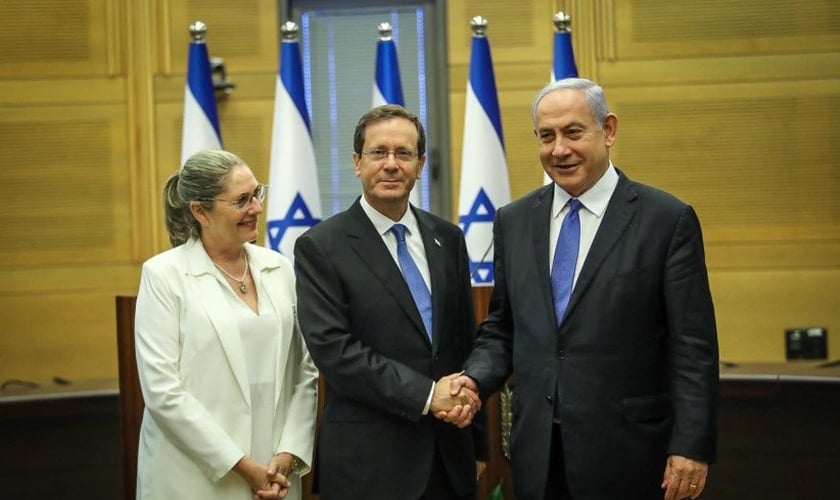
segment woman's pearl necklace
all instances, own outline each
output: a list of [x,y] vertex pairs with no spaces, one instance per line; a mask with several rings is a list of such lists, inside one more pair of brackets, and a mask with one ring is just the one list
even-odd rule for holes
[[245,280],[249,270],[249,264],[247,256],[247,252],[242,251],[245,259],[245,268],[243,274],[241,278],[237,278],[233,276],[226,271],[220,266],[213,261],[214,266],[231,279],[239,283],[239,289],[242,294],[247,294],[247,287],[245,283]]

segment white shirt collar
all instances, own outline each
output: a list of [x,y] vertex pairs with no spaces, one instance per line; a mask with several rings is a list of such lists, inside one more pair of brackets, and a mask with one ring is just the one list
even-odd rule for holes
[[373,224],[378,233],[382,236],[389,232],[394,224],[399,223],[405,225],[408,231],[409,235],[419,235],[419,226],[410,204],[400,220],[396,222],[375,209],[366,199],[363,194],[360,199],[360,204],[363,210]]
[[[601,218],[605,212],[610,199],[618,183],[618,174],[610,160],[608,168],[599,180],[592,187],[577,198],[583,206],[587,210],[598,218]],[[570,199],[572,197],[555,183],[554,186],[554,195],[551,213],[552,219],[557,218]]]

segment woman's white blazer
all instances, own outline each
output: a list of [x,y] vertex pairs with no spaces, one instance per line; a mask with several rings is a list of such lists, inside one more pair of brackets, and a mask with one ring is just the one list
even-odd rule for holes
[[[147,500],[199,499],[206,500],[252,499],[248,486],[231,468],[244,455],[250,455],[252,425],[248,374],[239,329],[213,264],[199,240],[193,240],[152,257],[143,265],[135,318],[136,351],[139,375],[145,406],[140,435],[137,487],[137,498]],[[275,411],[272,433],[274,450],[292,453],[305,463],[307,472],[312,459],[317,407],[317,371],[310,358],[297,324],[293,268],[287,258],[269,249],[249,244],[246,249],[252,274],[261,293],[258,300],[269,302],[280,322],[276,354]],[[300,499],[301,481],[296,476],[288,500]]]

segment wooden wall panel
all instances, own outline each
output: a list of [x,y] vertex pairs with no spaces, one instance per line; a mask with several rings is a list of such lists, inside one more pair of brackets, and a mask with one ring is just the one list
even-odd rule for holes
[[23,107],[31,105],[46,105],[68,104],[79,105],[96,104],[101,105],[106,103],[121,104],[125,103],[126,97],[125,79],[116,78],[100,79],[66,79],[26,80],[5,79],[0,78],[0,105],[12,107]]
[[[499,66],[514,62],[534,62],[544,60],[547,54],[550,59],[553,40],[540,34],[552,31],[551,18],[554,12],[548,2],[537,0],[522,0],[514,4],[502,1],[465,0],[454,2],[449,2],[447,12],[447,32],[449,48],[449,64],[456,67],[469,64],[472,33],[470,26],[471,18],[480,15],[488,20],[487,36],[490,41],[494,65]],[[546,79],[550,77],[550,67],[546,66],[544,74]]]
[[[82,277],[76,277],[77,290],[64,293],[51,293],[46,288],[33,293],[3,293],[0,297],[0,315],[3,319],[3,333],[0,337],[0,381],[13,378],[46,382],[56,376],[71,380],[115,377],[117,372],[117,361],[115,327],[114,294],[107,289],[107,276],[92,276],[88,282]],[[90,291],[97,286],[101,287],[103,291]]]
[[[655,185],[675,194],[696,207],[703,223],[708,244],[726,244],[773,245],[796,241],[802,244],[840,244],[840,207],[835,198],[840,190],[840,176],[836,162],[840,149],[831,136],[830,116],[840,111],[840,93],[835,85],[825,82],[778,83],[617,89],[609,94],[611,107],[619,116],[618,142],[612,159],[633,178]],[[839,266],[839,256],[823,264]],[[729,267],[725,260],[710,264]],[[773,260],[754,264],[774,266]],[[811,267],[814,263],[803,258],[803,264]],[[791,261],[777,263],[787,268]]]
[[79,264],[124,262],[130,247],[129,202],[123,194],[128,191],[128,178],[124,160],[127,154],[125,138],[127,133],[123,106],[74,106],[56,105],[10,107],[0,114],[0,135],[4,142],[0,155],[0,161],[11,168],[0,169],[0,196],[4,201],[4,208],[0,216],[0,260],[19,266],[37,267],[72,263]]
[[597,71],[597,80],[606,85],[688,84],[722,82],[729,84],[736,82],[777,80],[798,81],[810,79],[840,78],[840,24],[835,3],[831,0],[808,0],[795,4],[790,4],[768,0],[753,0],[749,2],[699,2],[665,0],[617,2],[613,0],[600,0],[613,17],[602,21],[598,38],[600,49]]
[[798,327],[827,327],[829,332],[828,360],[840,360],[840,342],[837,335],[840,330],[840,309],[837,302],[840,297],[840,269],[835,268],[796,270],[775,269],[769,270],[711,271],[710,278],[717,318],[721,359],[736,362],[762,362],[773,361],[780,362],[785,360],[784,329]]
[[161,20],[159,48],[162,54],[159,71],[164,74],[185,74],[187,65],[187,49],[190,42],[189,25],[199,20],[209,25],[206,39],[210,56],[223,58],[230,74],[251,73],[265,71],[276,71],[279,59],[278,50],[279,36],[277,6],[277,0],[240,0],[233,2],[226,0],[189,0],[185,1],[159,0]]
[[621,86],[641,86],[716,84],[733,84],[745,82],[789,81],[793,83],[810,80],[819,81],[828,78],[836,81],[840,76],[840,51],[833,53],[823,53],[787,54],[775,56],[741,56],[718,58],[600,61],[597,65],[598,80],[605,85],[613,88]]
[[690,0],[643,0],[613,1],[615,6],[616,46],[619,60],[648,59],[698,58],[746,55],[756,56],[798,53],[835,52],[840,49],[840,17],[835,0],[806,0],[799,2],[781,2],[774,0],[752,0],[745,2],[735,2],[724,0],[708,0],[701,2]]
[[114,75],[119,72],[121,51],[120,34],[114,27],[120,12],[118,0],[3,0],[0,4],[0,76],[20,79],[52,77],[66,78]]

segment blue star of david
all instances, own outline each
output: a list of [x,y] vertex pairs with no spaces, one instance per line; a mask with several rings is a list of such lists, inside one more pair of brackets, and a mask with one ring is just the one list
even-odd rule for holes
[[[495,214],[495,208],[492,202],[484,190],[480,188],[472,205],[466,215],[459,215],[459,222],[465,235],[467,234],[472,223],[481,222],[493,222]],[[494,283],[494,268],[492,260],[473,261],[470,259],[470,274],[474,282],[479,283]]]
[[493,261],[475,262],[471,260],[470,263],[470,273],[472,280],[476,283],[494,283],[494,265]]
[[287,230],[291,227],[311,227],[322,220],[312,216],[311,212],[301,196],[300,192],[298,192],[290,205],[288,210],[284,218],[268,221],[267,226],[270,247],[276,251],[280,251],[280,245]]

